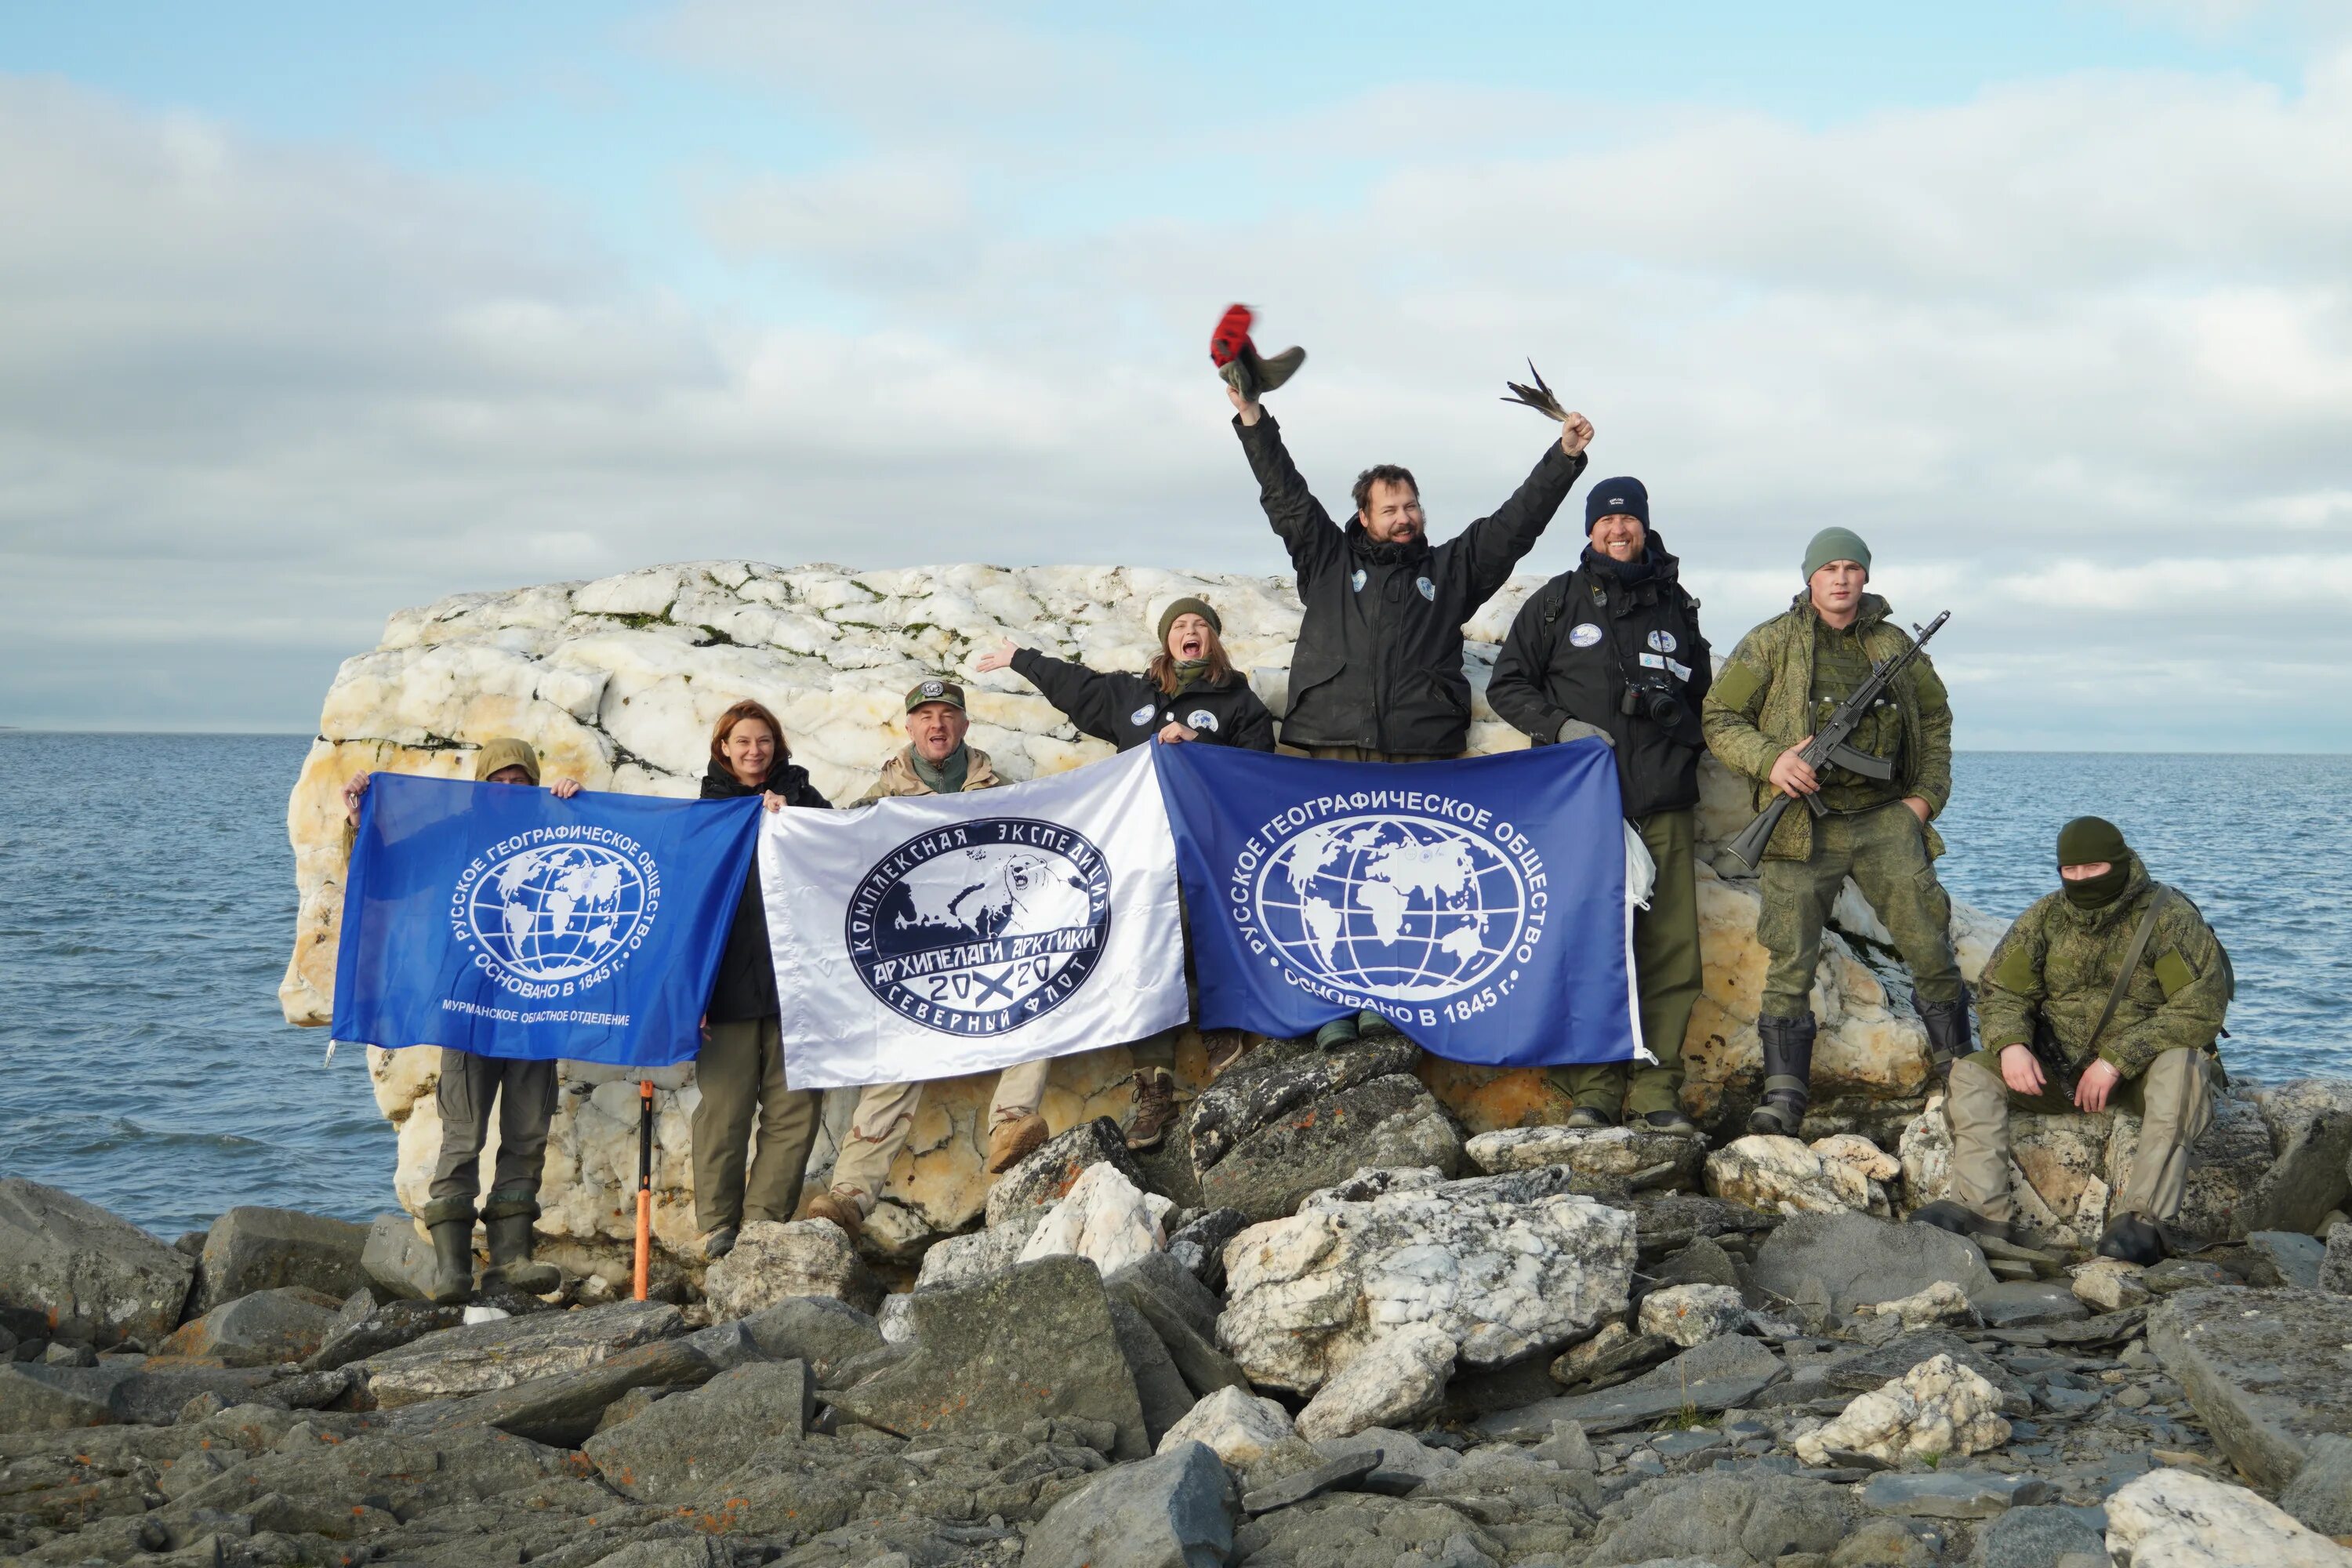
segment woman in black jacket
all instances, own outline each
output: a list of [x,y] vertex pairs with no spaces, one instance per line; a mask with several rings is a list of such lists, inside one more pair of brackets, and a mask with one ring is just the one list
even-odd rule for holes
[[1160,648],[1144,673],[1103,673],[1011,643],[977,659],[974,668],[982,673],[1009,667],[1030,681],[1084,733],[1109,742],[1122,752],[1154,739],[1171,743],[1194,741],[1272,752],[1276,745],[1272,715],[1231,663],[1221,642],[1222,618],[1205,600],[1188,596],[1174,601],[1162,611],[1158,623]]
[[[733,1247],[740,1225],[749,1220],[792,1220],[819,1122],[816,1093],[791,1089],[786,1081],[780,1032],[780,1006],[756,860],[748,872],[709,1000],[696,1073],[701,1099],[692,1116],[696,1205],[706,1257],[716,1259]],[[830,804],[810,783],[806,771],[790,760],[789,747],[772,713],[755,700],[730,706],[714,727],[701,796],[706,799],[762,795],[766,810],[796,807],[827,809]],[[756,1117],[759,1137],[746,1173],[746,1152]]]

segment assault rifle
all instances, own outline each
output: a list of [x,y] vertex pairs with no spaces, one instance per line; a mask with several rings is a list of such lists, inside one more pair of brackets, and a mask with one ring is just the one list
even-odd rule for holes
[[[1872,674],[1836,710],[1799,755],[1813,770],[1831,763],[1874,780],[1887,781],[1894,776],[1890,762],[1854,748],[1850,738],[1870,710],[1950,616],[1946,610],[1923,628],[1916,627],[1914,645],[1891,659],[1874,663]],[[1728,853],[1752,871],[1759,869],[1768,844],[1793,800],[1801,798],[1816,817],[1828,814],[1817,793],[1796,797],[1782,793],[1727,847]]]

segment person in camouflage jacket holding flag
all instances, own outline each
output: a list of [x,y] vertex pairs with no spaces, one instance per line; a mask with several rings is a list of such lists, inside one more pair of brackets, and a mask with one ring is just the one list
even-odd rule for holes
[[2144,1265],[2165,1256],[2161,1225],[2176,1217],[2182,1203],[2189,1150],[2210,1124],[2221,1072],[2215,1048],[2231,989],[2231,967],[2219,940],[2189,899],[2153,880],[2113,823],[2083,816],[2062,828],[2056,850],[2063,887],[2032,905],[2006,932],[1987,962],[1979,999],[1984,1048],[1954,1064],[1945,1110],[1952,1131],[1951,1198],[1924,1206],[1913,1218],[1965,1234],[2007,1236],[2011,1217],[2008,1117],[2011,1105],[2047,1114],[2126,1110],[2140,1116],[2139,1142],[2098,1252]]

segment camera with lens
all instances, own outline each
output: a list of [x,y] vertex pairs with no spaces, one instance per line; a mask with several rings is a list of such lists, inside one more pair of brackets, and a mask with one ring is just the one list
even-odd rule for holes
[[1628,716],[1640,716],[1663,728],[1673,728],[1680,724],[1685,714],[1685,706],[1677,691],[1665,676],[1647,671],[1629,678],[1620,698],[1620,711]]

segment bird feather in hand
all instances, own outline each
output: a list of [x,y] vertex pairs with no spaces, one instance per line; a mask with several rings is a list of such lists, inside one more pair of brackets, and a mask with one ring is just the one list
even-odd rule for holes
[[1568,417],[1568,412],[1534,366],[1530,359],[1528,368],[1534,382],[1533,387],[1507,380],[1506,384],[1511,395],[1498,400],[1519,404],[1532,408],[1556,421],[1564,423]]

